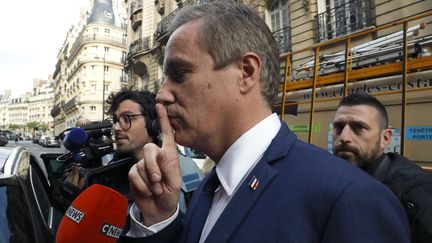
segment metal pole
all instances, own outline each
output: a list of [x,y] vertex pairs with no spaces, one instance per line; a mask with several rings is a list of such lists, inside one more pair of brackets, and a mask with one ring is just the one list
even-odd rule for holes
[[349,73],[351,69],[351,47],[351,40],[349,37],[346,41],[345,54],[345,62],[344,81],[344,85],[343,90],[344,88],[343,97],[344,98],[348,95],[348,91],[349,85],[348,86],[349,78]]
[[405,144],[406,140],[405,136],[406,126],[406,107],[407,99],[406,94],[407,88],[407,83],[408,57],[407,32],[408,26],[407,28],[408,23],[404,21],[403,28],[403,56],[402,69],[403,67],[402,74],[402,107],[401,122],[401,130],[400,134],[401,136],[401,140],[400,151],[401,155],[405,155]]
[[319,74],[319,56],[320,48],[319,46],[315,48],[314,67],[313,79],[312,88],[312,93],[311,102],[310,113],[309,130],[308,143],[311,144],[312,142],[313,133],[314,125],[314,110],[316,90],[316,85]]
[[291,62],[291,57],[289,54],[286,58],[285,74],[284,85],[282,101],[281,114],[281,119],[283,122],[284,118],[286,97],[287,87],[289,85],[287,85],[291,78],[291,69],[292,71]]
[[102,97],[103,95],[102,100],[102,120],[104,120],[105,104],[105,65],[106,61],[105,60],[106,56],[104,51],[103,62],[103,84]]

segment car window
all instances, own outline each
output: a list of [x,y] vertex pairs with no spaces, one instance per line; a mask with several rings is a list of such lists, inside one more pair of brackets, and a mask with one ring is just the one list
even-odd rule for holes
[[4,172],[3,171],[4,164],[8,157],[9,157],[10,151],[8,150],[0,150],[0,173]]
[[2,179],[0,182],[0,242],[35,242],[34,229],[31,221],[29,208],[27,207],[27,203],[24,197],[22,189],[16,181],[9,179]]
[[40,170],[35,163],[31,163],[30,175],[33,192],[37,202],[37,205],[42,217],[47,225],[49,224],[49,214],[51,205],[50,202],[47,192],[46,180],[43,174]]

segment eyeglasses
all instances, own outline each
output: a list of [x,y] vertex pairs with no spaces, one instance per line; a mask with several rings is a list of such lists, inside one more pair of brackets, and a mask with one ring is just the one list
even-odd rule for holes
[[113,125],[114,125],[118,122],[120,126],[123,130],[127,130],[130,129],[132,121],[132,118],[138,116],[143,116],[144,118],[144,114],[122,114],[118,117],[114,115],[113,116]]

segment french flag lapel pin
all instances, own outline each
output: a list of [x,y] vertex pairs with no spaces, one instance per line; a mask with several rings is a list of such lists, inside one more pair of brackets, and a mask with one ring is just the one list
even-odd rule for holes
[[257,188],[259,184],[259,181],[254,175],[248,184],[251,189],[255,191]]

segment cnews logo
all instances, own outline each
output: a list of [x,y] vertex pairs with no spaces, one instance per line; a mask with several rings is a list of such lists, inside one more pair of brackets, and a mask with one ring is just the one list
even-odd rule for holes
[[67,210],[65,214],[66,216],[72,220],[77,223],[80,223],[85,214],[72,206],[70,206]]
[[107,223],[103,223],[101,228],[100,231],[102,234],[118,239],[120,236],[122,232],[122,229],[115,226],[111,225]]

